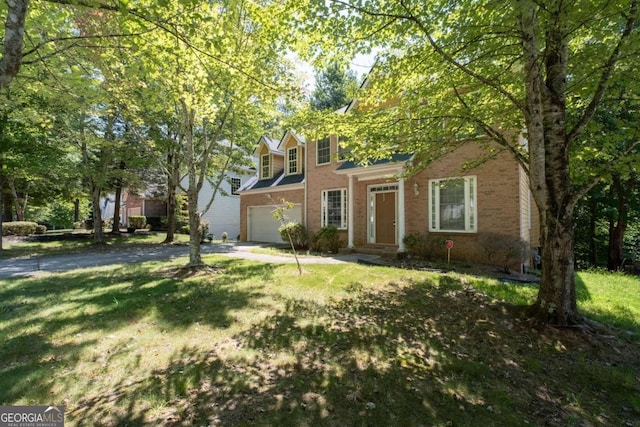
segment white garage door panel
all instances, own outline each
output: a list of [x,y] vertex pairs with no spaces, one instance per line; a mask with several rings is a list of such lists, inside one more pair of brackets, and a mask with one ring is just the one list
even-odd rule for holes
[[[249,227],[248,240],[256,242],[263,242],[282,243],[278,229],[280,225],[279,221],[272,216],[276,207],[270,206],[255,206],[248,208],[248,223]],[[295,205],[292,209],[286,211],[285,214],[288,220],[300,222],[302,218],[300,205]]]

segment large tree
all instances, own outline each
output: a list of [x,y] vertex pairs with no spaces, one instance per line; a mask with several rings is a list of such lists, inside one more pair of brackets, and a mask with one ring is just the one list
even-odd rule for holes
[[316,73],[315,80],[315,87],[310,102],[311,109],[320,110],[327,110],[334,111],[348,104],[357,86],[357,79],[354,73],[342,66],[337,62],[333,62]]
[[[583,320],[577,310],[574,279],[573,212],[577,202],[600,178],[597,173],[632,151],[638,140],[638,128],[620,123],[627,143],[597,146],[585,136],[585,129],[598,124],[592,119],[606,98],[612,97],[611,84],[626,85],[637,94],[634,74],[640,64],[638,33],[636,29],[638,0],[596,2],[589,0],[514,0],[507,2],[484,0],[453,2],[446,0],[423,1],[403,0],[335,0],[327,2],[311,0],[312,13],[331,22],[308,21],[303,24],[324,29],[325,33],[315,41],[321,43],[328,30],[335,35],[330,44],[321,44],[317,52],[328,53],[332,44],[340,43],[340,49],[370,49],[376,46],[384,49],[361,102],[364,112],[356,122],[367,123],[356,131],[368,144],[360,144],[354,139],[352,152],[363,157],[388,155],[391,150],[415,151],[423,165],[457,144],[487,140],[510,152],[528,174],[532,193],[539,210],[542,254],[542,275],[539,293],[531,312],[540,321],[561,325],[580,324]],[[580,166],[596,165],[579,180],[572,180],[571,169],[573,152],[581,153]],[[387,100],[398,99],[395,109],[381,109]],[[396,138],[395,144],[389,144],[389,138]]]

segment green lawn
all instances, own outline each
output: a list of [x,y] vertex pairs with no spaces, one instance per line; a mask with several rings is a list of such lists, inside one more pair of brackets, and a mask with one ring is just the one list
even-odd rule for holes
[[[91,250],[97,250],[93,244],[93,239],[90,233],[83,231],[75,231],[67,233],[68,238],[49,241],[16,241],[5,236],[3,239],[3,249],[0,253],[0,259],[24,256],[37,256],[76,253]],[[106,235],[107,247],[129,247],[138,245],[153,245],[161,243],[165,237],[165,233],[148,232],[138,232],[131,235],[124,233],[120,236],[116,236]],[[189,235],[177,234],[176,239],[177,242],[187,243],[189,239]],[[48,233],[51,234],[60,234],[58,233]]]
[[302,278],[294,265],[271,265],[211,256],[204,259],[217,268],[215,273],[186,276],[167,263],[121,265],[0,281],[0,404],[64,404],[67,408],[67,426],[174,425],[382,426],[481,425],[637,425],[640,415],[640,348],[632,333],[639,334],[640,285],[637,279],[593,273],[581,274],[578,286],[582,311],[602,322],[615,323],[631,333],[613,329],[604,336],[587,335],[573,330],[540,329],[523,318],[521,308],[500,300],[522,303],[535,298],[535,287],[453,274],[443,275],[353,264],[331,265],[305,265]]

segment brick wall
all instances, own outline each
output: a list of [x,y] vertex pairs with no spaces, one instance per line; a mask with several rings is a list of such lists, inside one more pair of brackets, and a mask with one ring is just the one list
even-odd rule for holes
[[304,222],[304,189],[295,189],[297,190],[281,191],[273,191],[265,193],[251,194],[245,194],[241,195],[240,206],[240,241],[247,241],[247,223],[248,207],[253,206],[265,206],[278,204],[283,197],[288,202],[302,205],[303,224]]

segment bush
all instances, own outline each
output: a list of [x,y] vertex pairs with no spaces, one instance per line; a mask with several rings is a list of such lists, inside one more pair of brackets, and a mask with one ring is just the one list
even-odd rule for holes
[[137,229],[141,229],[145,228],[146,222],[146,216],[140,215],[132,215],[128,217],[129,227],[131,227]]
[[528,242],[516,237],[494,233],[484,233],[478,238],[478,242],[484,253],[487,263],[496,267],[508,274],[512,267],[523,263],[531,255],[531,250]]
[[292,242],[295,249],[303,249],[307,248],[308,244],[308,237],[306,229],[303,225],[297,222],[292,221],[282,225],[279,228],[279,232],[282,240],[289,243],[289,236]]
[[339,230],[333,226],[325,226],[312,236],[311,243],[312,249],[321,252],[326,252],[337,253],[341,247],[346,247],[346,241],[340,238]]
[[151,230],[156,231],[163,231],[167,230],[167,217],[155,216],[147,216],[146,221],[147,225],[151,227]]
[[20,236],[26,236],[34,234],[36,231],[38,224],[34,222],[28,221],[15,221],[13,222],[4,222],[2,226],[3,228],[3,236],[13,235]]
[[35,234],[41,235],[46,233],[47,229],[48,228],[44,225],[37,225],[36,227]]
[[199,225],[200,237],[200,243],[204,243],[207,238],[207,236],[209,233],[209,222],[205,220],[201,220]]
[[409,234],[404,237],[403,242],[409,255],[416,258],[427,260],[432,259],[438,248],[444,245],[442,237],[432,236],[427,234],[415,233],[413,234]]

